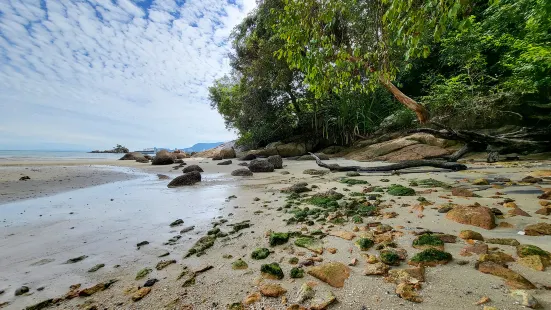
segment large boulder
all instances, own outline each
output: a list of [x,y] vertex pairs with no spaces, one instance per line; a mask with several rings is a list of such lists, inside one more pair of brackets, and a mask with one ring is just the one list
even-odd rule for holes
[[247,161],[256,159],[258,157],[254,154],[247,154],[243,156],[238,159],[238,160],[243,161]]
[[441,148],[445,148],[453,146],[457,144],[457,141],[438,138],[430,134],[426,133],[416,133],[406,137],[406,139],[411,140],[417,141],[423,144],[431,146],[435,146]]
[[288,143],[286,144],[278,145],[275,147],[279,155],[283,157],[288,157],[299,156],[304,155],[307,151],[307,147],[305,143]]
[[247,154],[248,155],[254,155],[257,157],[267,157],[275,155],[278,155],[278,152],[276,148],[262,148],[264,149],[252,150],[248,151]]
[[[315,158],[311,155],[307,154],[309,155],[304,155],[297,158],[297,160],[315,160]],[[321,160],[328,160],[330,159],[326,154],[320,153],[315,153],[316,156]]]
[[273,164],[266,160],[262,160],[256,159],[250,162],[248,166],[249,170],[253,172],[273,172],[275,168]]
[[222,159],[231,159],[236,157],[236,153],[233,147],[228,147],[220,150],[219,155]]
[[387,161],[394,162],[408,160],[417,160],[424,159],[437,158],[442,157],[451,153],[451,152],[443,148],[437,146],[433,146],[424,144],[417,144],[413,145],[407,146],[401,149],[382,156],[375,157],[373,160],[380,161]]
[[186,174],[177,177],[170,182],[167,186],[170,188],[185,186],[192,185],[198,182],[201,182],[201,175],[200,173],[196,171],[191,171],[193,172],[184,173]]
[[419,142],[414,140],[409,140],[405,138],[401,138],[392,140],[370,145],[366,147],[353,151],[344,157],[348,159],[359,160],[372,160],[380,156],[386,155],[393,152],[397,151],[411,145],[419,144]]
[[140,157],[136,159],[136,162],[143,163],[149,163],[150,160],[144,157]]
[[157,152],[156,156],[153,158],[152,163],[154,165],[166,165],[173,164],[175,159],[175,155],[165,150],[160,150],[162,151]]
[[524,229],[525,234],[531,236],[536,236],[551,235],[551,224],[542,222],[540,223],[534,224],[526,226]]
[[276,169],[281,169],[283,168],[283,164],[282,157],[278,155],[272,155],[267,158],[267,161],[271,163],[274,167]]
[[247,168],[239,168],[241,169],[237,169],[233,171],[232,171],[231,175],[234,176],[253,176],[253,172]]
[[479,227],[490,230],[496,227],[494,214],[490,208],[484,207],[477,203],[477,204],[469,206],[458,206],[446,213],[446,218],[453,221],[464,224],[471,225]]
[[176,158],[177,159],[181,159],[188,158],[187,154],[182,152],[178,152],[180,153],[174,153],[174,155]]
[[200,166],[196,165],[192,165],[185,167],[183,170],[184,173],[188,173],[193,171],[200,172],[204,172],[202,168]]
[[138,152],[129,152],[131,153],[127,153],[120,158],[119,160],[137,160],[143,158],[145,158],[143,154]]
[[321,153],[328,154],[336,154],[345,150],[346,148],[342,146],[329,146],[321,151]]

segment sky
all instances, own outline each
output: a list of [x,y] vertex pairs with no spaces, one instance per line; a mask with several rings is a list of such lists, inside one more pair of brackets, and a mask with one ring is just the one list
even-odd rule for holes
[[229,72],[228,53],[231,47],[228,37],[231,31],[255,6],[255,0],[0,0],[0,149],[24,150],[43,149],[74,149],[83,150],[108,149],[119,143],[133,149],[152,147],[187,147],[199,142],[229,141],[235,138],[235,133],[226,129],[222,117],[208,105],[208,88],[213,80]]

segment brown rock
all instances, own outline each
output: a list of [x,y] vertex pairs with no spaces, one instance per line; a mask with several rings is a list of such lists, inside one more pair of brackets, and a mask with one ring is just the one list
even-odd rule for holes
[[453,235],[447,234],[435,234],[434,236],[440,239],[442,242],[447,243],[456,243],[457,241],[457,237]]
[[543,195],[538,196],[538,200],[539,199],[551,200],[551,190],[546,191]]
[[396,288],[396,294],[403,299],[413,302],[419,303],[423,301],[421,297],[416,293],[414,285],[409,283],[399,283]]
[[329,236],[330,235],[334,236],[339,237],[346,240],[351,240],[355,238],[356,236],[355,234],[351,232],[341,231],[334,231],[330,232],[329,231]]
[[446,218],[454,221],[459,223],[471,225],[479,227],[486,229],[492,229],[496,226],[495,222],[495,218],[493,213],[490,208],[481,206],[478,204],[470,206],[458,206],[446,213]]
[[459,238],[466,240],[467,239],[478,240],[482,241],[484,240],[483,236],[479,233],[471,230],[462,230],[459,235]]
[[132,296],[132,300],[135,302],[140,300],[146,296],[150,293],[151,289],[150,287],[142,287]]
[[476,179],[471,183],[474,185],[488,185],[490,184],[488,179],[480,178],[481,179]]
[[407,146],[401,149],[382,156],[379,156],[373,159],[379,161],[390,161],[392,162],[408,160],[417,160],[429,158],[435,158],[445,156],[451,153],[447,150],[437,146],[433,146],[422,144],[416,144],[414,145]]
[[338,251],[337,250],[336,248],[328,248],[326,249],[329,253],[334,254]]
[[524,230],[525,234],[529,236],[534,236],[551,235],[551,224],[547,223],[536,223],[538,224],[534,224],[526,226]]
[[513,262],[516,260],[510,255],[502,252],[493,252],[488,254],[484,254],[480,256],[478,261],[481,262],[493,262],[502,265],[506,266],[506,263]]
[[527,256],[519,258],[518,263],[532,269],[539,271],[544,271],[547,266],[549,265],[549,261],[545,260],[541,256],[537,255],[529,255],[531,256]]
[[517,207],[509,211],[509,214],[514,215],[530,217],[532,216],[528,214],[528,213],[521,209]]
[[465,188],[453,188],[452,190],[452,194],[453,196],[464,197],[473,197],[474,195],[475,194],[471,191]]
[[476,305],[481,305],[489,302],[492,300],[489,297],[485,296],[483,296],[477,303],[476,301]]
[[425,267],[421,266],[418,267],[402,269],[393,269],[388,272],[388,276],[384,278],[386,282],[397,284],[402,283],[412,283],[414,284],[425,281]]
[[[323,310],[327,309],[327,307],[336,301],[336,297],[335,296],[332,292],[328,291],[326,292],[320,293],[316,293],[316,299],[312,301],[310,306],[310,310]],[[320,295],[319,297],[317,296]]]
[[548,201],[540,200],[539,203],[542,207],[551,206],[551,201]]
[[484,262],[478,264],[478,270],[483,273],[490,274],[500,277],[506,280],[506,285],[512,288],[517,289],[536,289],[535,285],[521,275],[503,266],[493,262]]
[[461,250],[460,255],[465,256],[467,256],[462,254],[469,253],[477,254],[479,255],[488,253],[488,245],[484,243],[482,243],[478,242],[480,243],[476,243],[473,245],[469,245],[465,247]]
[[90,296],[100,291],[102,291],[108,288],[118,280],[110,280],[106,282],[99,283],[91,287],[79,291],[79,296],[84,297]]
[[513,208],[518,208],[517,204],[513,202],[507,202],[503,204],[503,207],[508,208],[515,209]]
[[278,284],[265,284],[260,287],[260,292],[263,296],[270,297],[278,297],[284,295],[287,291],[286,289],[282,287]]
[[551,214],[551,207],[544,207],[540,209],[535,212],[537,214],[547,216]]
[[244,303],[245,305],[249,305],[259,301],[261,299],[261,295],[259,292],[255,292],[250,294],[245,298]]
[[308,310],[308,309],[297,304],[294,304],[290,306],[285,310]]
[[488,238],[490,239],[486,239],[485,242],[491,244],[497,244],[502,245],[517,246],[521,244],[515,239],[513,238]]
[[350,275],[350,268],[343,264],[338,262],[330,262],[332,263],[327,263],[311,268],[306,272],[331,286],[339,288],[344,286],[344,282]]
[[390,267],[383,263],[377,262],[379,263],[371,264],[367,264],[364,270],[364,275],[383,275],[387,273]]
[[506,222],[500,222],[498,225],[499,228],[514,228],[515,226],[513,224]]

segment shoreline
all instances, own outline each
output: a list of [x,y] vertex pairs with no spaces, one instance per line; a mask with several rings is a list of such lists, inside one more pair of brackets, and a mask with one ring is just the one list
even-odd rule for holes
[[[218,166],[216,161],[195,158],[183,160],[189,164],[199,164],[205,171],[202,182],[193,186],[173,189],[166,188],[167,180],[158,180],[155,174],[162,173],[172,177],[182,174],[181,169],[174,170],[171,166],[154,166],[132,162],[116,161],[124,170],[145,175],[137,178],[94,186],[40,198],[26,200],[0,205],[5,210],[0,248],[9,250],[0,254],[1,270],[8,270],[0,276],[1,289],[0,302],[10,302],[4,309],[20,309],[50,298],[62,297],[71,285],[79,283],[85,288],[112,279],[118,280],[112,287],[87,298],[79,297],[62,302],[54,309],[75,309],[87,303],[102,308],[134,309],[223,309],[257,291],[262,284],[277,283],[287,290],[287,303],[283,304],[280,298],[263,297],[253,305],[285,310],[296,301],[296,295],[303,283],[316,281],[316,291],[331,291],[339,301],[327,309],[446,309],[482,309],[474,305],[481,297],[488,296],[492,301],[488,304],[499,309],[523,309],[509,294],[502,278],[483,274],[474,268],[478,255],[464,257],[459,254],[466,243],[462,240],[445,245],[445,250],[453,255],[454,260],[446,265],[426,269],[426,281],[419,292],[424,301],[418,305],[402,299],[394,293],[395,285],[385,282],[381,277],[362,275],[366,264],[361,253],[378,254],[374,249],[362,253],[352,242],[330,235],[323,239],[324,248],[336,248],[335,255],[328,252],[316,256],[325,262],[340,262],[346,264],[356,258],[359,264],[349,267],[351,275],[343,288],[333,288],[309,275],[301,279],[290,279],[288,273],[293,266],[288,263],[290,257],[298,257],[301,261],[313,257],[313,253],[289,243],[274,247],[268,246],[266,236],[267,231],[313,231],[321,227],[323,232],[342,231],[352,232],[355,226],[364,227],[370,222],[383,222],[401,234],[394,241],[411,255],[419,251],[411,247],[415,232],[425,229],[457,235],[465,228],[482,233],[487,238],[515,238],[522,243],[534,244],[550,252],[551,236],[535,237],[517,235],[527,224],[549,221],[534,213],[538,206],[536,196],[538,188],[533,186],[473,187],[482,198],[446,197],[450,191],[438,188],[436,192],[407,197],[382,196],[388,206],[384,211],[398,213],[394,218],[366,217],[363,224],[295,224],[287,225],[282,221],[291,215],[284,212],[288,194],[281,193],[281,189],[302,181],[318,187],[305,194],[321,193],[334,188],[349,199],[367,185],[347,185],[337,181],[346,173],[330,173],[320,176],[303,174],[305,169],[319,169],[313,161],[284,161],[284,169],[269,173],[256,173],[250,178],[233,177],[228,174],[239,167],[236,160],[229,166]],[[551,170],[551,162],[538,164],[522,163],[518,166],[477,164],[470,170],[462,172],[432,172],[425,170],[397,175],[386,173],[366,174],[353,179],[366,180],[374,186],[386,187],[393,183],[407,185],[413,179],[433,178],[463,187],[476,178],[508,177],[518,180],[536,170]],[[511,198],[533,217],[515,216],[500,220],[510,223],[515,227],[486,230],[448,220],[433,208],[451,201],[460,204],[479,202],[485,206],[502,208],[492,196],[497,191],[503,192],[503,197]],[[218,226],[224,232],[230,232],[233,224],[249,219],[252,226],[232,236],[226,241],[217,240],[204,256],[183,258],[191,246],[220,220],[228,221]],[[512,262],[511,268],[538,285],[549,285],[551,270],[536,271]],[[260,278],[260,265],[278,261],[286,276],[279,282]],[[154,278],[160,281],[152,287],[151,293],[140,301],[134,303],[130,298],[146,280]],[[195,270],[208,264],[214,269],[197,274],[194,285],[182,286],[189,276],[176,280],[183,270]],[[419,195],[435,204],[425,207],[422,218],[410,210]],[[531,292],[545,308],[551,306],[551,291],[540,289]],[[251,251],[260,247],[270,248],[271,253],[267,259],[258,261],[250,258]],[[22,285],[28,285],[32,294],[14,297],[13,290]],[[246,270],[232,270],[232,264],[238,257],[249,263]],[[160,271],[154,267],[160,260],[173,260],[177,261]],[[151,268],[152,272],[143,279],[135,280],[136,273],[143,268]],[[65,260],[87,254],[83,261],[73,264],[64,264]],[[169,223],[179,218],[183,219],[183,225],[170,228]],[[514,247],[498,246],[508,254],[515,255]],[[106,266],[91,274],[87,270],[100,263]],[[193,231],[180,233],[181,228],[196,225]],[[138,250],[135,244],[148,240],[148,245]],[[164,244],[174,236],[182,236],[172,244]],[[342,164],[355,162],[344,160],[330,160]],[[158,257],[162,251],[169,251],[168,257]],[[458,261],[467,261],[467,265],[458,265]],[[398,268],[409,268],[403,262]]]

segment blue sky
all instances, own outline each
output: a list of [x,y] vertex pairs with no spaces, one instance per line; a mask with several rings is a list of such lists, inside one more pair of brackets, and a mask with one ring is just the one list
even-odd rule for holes
[[154,146],[187,146],[199,142],[227,141],[234,138],[236,134],[225,129],[222,118],[208,105],[208,87],[212,81],[229,71],[228,53],[230,48],[228,37],[233,27],[254,8],[255,0],[0,0],[0,149],[39,149],[48,148],[105,149],[120,143],[133,149]]

